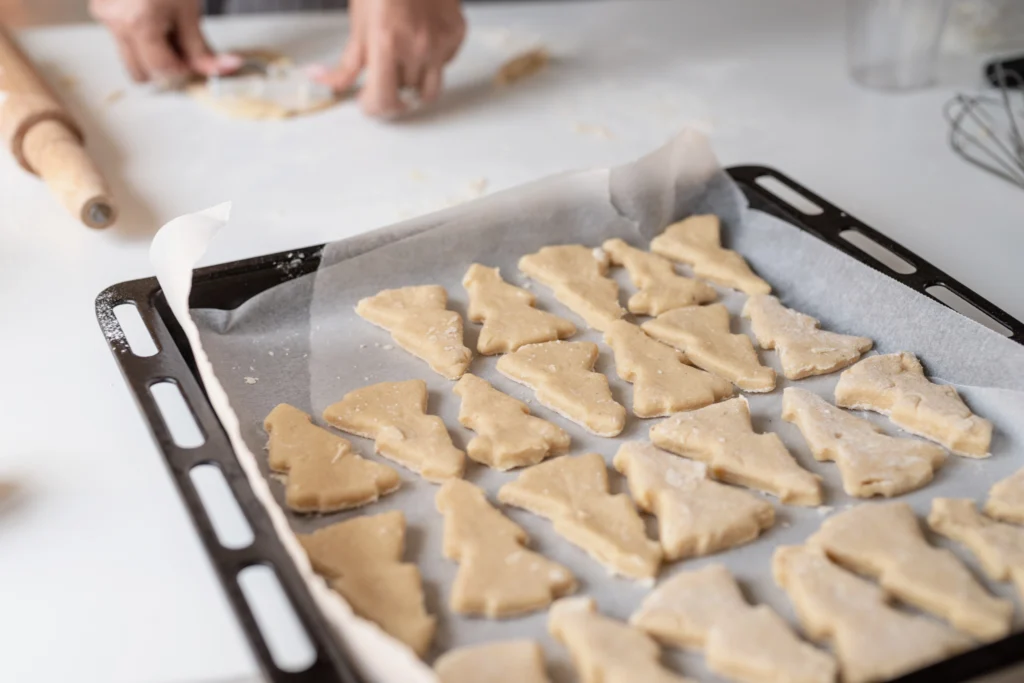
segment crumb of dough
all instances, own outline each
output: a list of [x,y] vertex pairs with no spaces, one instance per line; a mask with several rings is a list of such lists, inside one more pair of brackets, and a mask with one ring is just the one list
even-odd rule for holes
[[106,106],[110,106],[124,98],[125,92],[123,89],[117,89],[109,93],[104,97],[103,102]]
[[591,136],[606,140],[612,139],[616,136],[606,127],[599,124],[594,124],[576,121],[572,124],[573,131],[579,134]]
[[245,376],[244,380],[246,384],[251,385],[255,384],[258,382],[258,378],[249,376]]
[[545,48],[540,47],[522,53],[505,62],[499,69],[494,78],[494,84],[499,87],[509,85],[534,75],[544,69],[550,63],[550,55]]

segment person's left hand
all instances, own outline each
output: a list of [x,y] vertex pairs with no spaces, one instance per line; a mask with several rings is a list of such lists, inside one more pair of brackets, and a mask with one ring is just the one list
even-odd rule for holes
[[340,92],[352,87],[364,69],[367,75],[359,97],[363,110],[371,116],[394,117],[406,111],[407,107],[400,95],[406,88],[416,91],[421,102],[428,103],[436,99],[441,90],[443,66],[455,56],[465,36],[466,27],[459,0],[351,0],[349,5],[350,37],[338,67],[316,74],[317,80]]

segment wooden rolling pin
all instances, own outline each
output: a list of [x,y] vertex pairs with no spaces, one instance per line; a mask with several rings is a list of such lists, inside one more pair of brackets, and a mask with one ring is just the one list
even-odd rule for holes
[[118,216],[107,185],[85,150],[83,133],[36,71],[29,60],[0,25],[0,92],[6,92],[6,97],[0,105],[0,135],[8,144],[11,152],[24,169],[41,177],[67,210],[89,227],[102,228],[112,225]]

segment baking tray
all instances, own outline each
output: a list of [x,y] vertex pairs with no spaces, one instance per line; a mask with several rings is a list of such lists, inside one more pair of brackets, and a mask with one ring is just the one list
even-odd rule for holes
[[[191,350],[181,329],[166,302],[156,277],[115,284],[97,296],[96,311],[111,349],[161,451],[222,584],[268,681],[276,683],[357,683],[360,679],[273,529],[266,511],[253,493],[199,379]],[[1024,325],[934,266],[774,169],[760,166],[743,166],[726,169],[754,208],[776,216],[933,300],[927,289],[935,285],[943,285],[1009,330],[1010,339],[1024,345]],[[234,309],[255,295],[285,282],[318,270],[323,244],[199,269],[194,274],[190,303],[192,308]],[[315,650],[314,664],[301,672],[278,669],[236,579],[241,570],[254,565],[272,566]],[[1024,661],[1024,631],[898,678],[899,683],[960,683]],[[192,468],[203,463],[220,469],[253,531],[254,541],[245,548],[229,549],[220,544],[189,474]],[[205,439],[201,447],[183,448],[176,445],[149,388],[155,384],[168,381],[177,385]],[[157,354],[143,358],[134,354],[123,335],[110,333],[110,325],[117,325],[113,309],[123,304],[134,304],[157,346]],[[852,228],[913,266],[913,273],[896,273],[839,235]],[[767,178],[783,184],[820,208],[820,213],[806,214],[758,184]]]

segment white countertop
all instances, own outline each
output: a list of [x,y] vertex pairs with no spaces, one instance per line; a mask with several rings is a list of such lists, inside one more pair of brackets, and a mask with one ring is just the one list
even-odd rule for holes
[[[815,0],[622,2],[506,5],[472,8],[469,43],[447,78],[451,88],[435,113],[398,125],[365,120],[352,102],[307,120],[261,123],[224,120],[177,95],[152,95],[127,84],[109,37],[95,25],[36,29],[21,34],[25,48],[63,87],[123,205],[123,223],[108,232],[92,232],[66,217],[37,179],[25,175],[8,156],[0,157],[0,323],[4,356],[0,379],[0,477],[22,488],[15,501],[0,510],[0,636],[5,680],[125,683],[244,680],[257,669],[158,454],[93,318],[93,298],[109,284],[150,274],[147,239],[160,224],[177,215],[232,199],[235,231],[246,236],[215,246],[207,262],[225,261],[340,238],[475,195],[484,179],[491,191],[562,170],[623,162],[654,148],[688,123],[709,131],[724,164],[757,163],[775,166],[950,273],[1018,318],[1023,318],[1024,194],[964,163],[948,149],[941,109],[955,85],[897,97],[860,90],[845,75],[840,2]],[[301,60],[334,58],[345,30],[340,15],[229,18],[208,24],[217,45],[277,47]],[[502,58],[538,39],[557,56],[557,65],[533,80],[497,93],[488,82]],[[124,89],[121,101],[104,103],[110,93]],[[973,64],[960,64],[960,74],[977,74]]]

